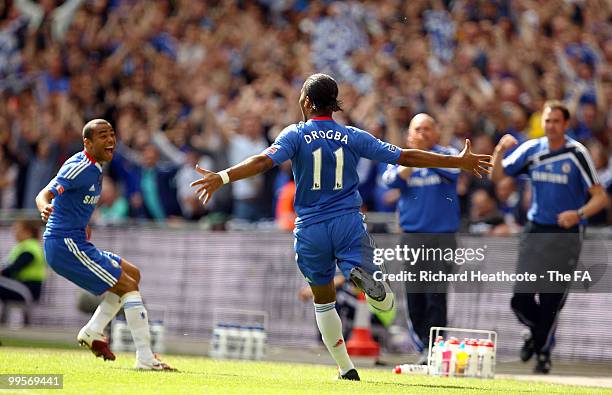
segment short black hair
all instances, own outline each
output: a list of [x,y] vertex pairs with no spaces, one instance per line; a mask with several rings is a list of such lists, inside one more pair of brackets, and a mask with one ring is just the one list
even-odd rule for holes
[[544,105],[544,110],[545,108],[549,108],[552,110],[558,110],[562,112],[565,121],[569,120],[570,118],[570,112],[567,106],[562,102],[558,100],[547,100]]
[[310,75],[306,80],[303,87],[305,95],[309,98],[313,106],[313,110],[317,112],[331,112],[342,111],[341,102],[337,99],[338,95],[338,86],[335,80],[329,75],[321,73]]
[[103,119],[94,119],[90,121],[84,126],[82,133],[84,138],[90,139],[90,141],[93,137],[93,133],[95,129],[95,127],[99,124],[106,124],[112,128],[112,125],[107,121]]

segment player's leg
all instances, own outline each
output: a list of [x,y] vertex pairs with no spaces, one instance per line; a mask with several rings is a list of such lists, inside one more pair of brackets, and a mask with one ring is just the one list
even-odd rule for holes
[[[146,370],[164,370],[171,371],[176,370],[167,364],[160,361],[158,356],[154,354],[151,348],[150,327],[149,328],[148,314],[139,291],[140,273],[139,269],[135,265],[121,258],[122,276],[114,287],[108,291],[121,297],[119,304],[123,307],[127,325],[130,330],[136,349],[136,358],[137,356],[136,368]],[[112,256],[112,254],[105,252],[104,254],[108,256]]]
[[[90,243],[84,240],[68,238],[46,238],[44,242],[44,250],[46,259],[50,267],[56,272],[81,288],[95,295],[101,295],[116,284],[123,273],[118,263],[114,265],[107,261],[102,262],[99,251]],[[110,350],[107,340],[103,334],[104,325],[94,325],[94,329],[80,331],[77,339],[80,344],[86,346],[97,356],[109,360],[114,360],[115,356]],[[114,315],[118,310],[117,303],[118,297],[106,293],[102,303],[104,309],[97,315]]]
[[336,294],[333,280],[335,273],[335,265],[331,251],[331,245],[327,233],[326,223],[319,223],[295,230],[295,246],[297,263],[302,273],[310,285],[313,295],[316,321],[324,344],[339,367],[341,379],[359,380],[358,375],[348,354],[342,332],[342,322],[335,308]]
[[[417,364],[427,364],[430,340],[430,327],[435,326],[446,327],[446,296],[443,284],[420,281],[405,282],[407,308],[409,320],[409,332],[413,342],[421,354]],[[455,249],[454,235],[449,236],[437,234],[409,233],[402,233],[400,246],[410,248],[448,248]],[[413,274],[418,279],[420,270],[442,271],[448,272],[444,262],[428,261],[424,260],[411,262],[402,268]]]
[[[423,320],[424,336],[424,344],[428,347],[430,343],[436,339],[430,339],[431,327],[447,327],[447,299],[448,283],[444,281],[430,283],[425,285],[426,291],[423,295],[425,306],[425,315]],[[427,248],[436,248],[442,251],[456,251],[457,247],[456,235],[453,233],[446,234],[420,234],[423,242],[419,244]],[[449,274],[454,271],[454,262],[450,261],[446,261],[441,257],[435,259],[416,264],[420,270],[427,269],[434,271]],[[427,357],[425,357],[422,362],[427,363]]]
[[533,355],[535,351],[534,344],[534,332],[540,311],[540,307],[536,302],[534,293],[515,293],[511,299],[511,307],[518,320],[525,325],[528,329],[523,336],[524,343],[520,351],[520,357],[523,362],[527,362]]
[[106,294],[101,304],[94,314],[94,318],[79,333],[77,338],[80,343],[90,348],[95,355],[111,360],[115,359],[102,332],[108,323],[121,307],[124,307],[128,324],[132,332],[139,354],[138,362],[145,361],[145,368],[159,370],[169,370],[168,366],[158,361],[153,355],[150,349],[150,345],[145,345],[149,337],[147,316],[138,288],[138,282],[127,273],[134,272],[133,266],[116,255],[100,251],[91,243],[87,241],[65,238],[61,239],[45,240],[45,253],[49,264],[56,272],[88,291],[96,295]]
[[550,356],[552,340],[556,327],[558,317],[567,297],[567,293],[539,293],[540,305],[540,313],[533,332],[533,337],[534,349],[538,359],[535,369],[535,373],[548,373],[551,367]]
[[[90,320],[81,330],[80,338],[82,334],[86,336],[90,332],[102,334],[105,328],[121,309],[121,302],[119,294],[109,291],[104,292],[104,297]],[[111,260],[111,265],[116,268],[118,264],[121,270],[117,283],[122,285],[133,280],[133,277],[130,268],[126,268],[125,263],[119,256],[105,252],[102,253]],[[119,287],[116,283],[114,287]]]
[[[551,361],[550,357],[554,340],[554,336],[560,312],[566,301],[572,282],[560,282],[546,285],[539,290],[539,312],[533,332],[533,340],[534,350],[537,355],[537,363],[534,370],[537,373],[549,373],[551,366]],[[544,268],[548,270],[557,270],[564,274],[570,274],[575,270],[580,256],[582,237],[579,233],[561,233],[555,234],[542,235],[542,239],[547,242],[546,249],[549,260]]]
[[329,236],[332,241],[335,256],[339,267],[347,279],[351,280],[358,288],[365,292],[368,304],[375,309],[382,312],[391,311],[394,307],[394,295],[389,285],[384,281],[376,281],[372,274],[377,271],[385,271],[383,265],[379,266],[374,264],[374,251],[375,245],[373,240],[366,230],[363,216],[359,212],[338,217],[329,222]]
[[406,303],[407,313],[410,323],[409,323],[412,330],[411,336],[413,341],[420,351],[425,347],[425,338],[426,330],[425,326],[426,316],[426,301],[423,293],[406,293]]
[[[535,292],[538,287],[524,282],[516,282],[514,288],[514,293],[511,300],[511,307],[518,320],[525,325],[528,329],[523,335],[524,342],[519,353],[521,361],[527,362],[533,355],[535,351],[534,344],[534,332],[540,313],[540,307],[535,298]],[[519,253],[516,270],[516,273],[533,272],[538,274],[541,269],[541,261],[546,259],[540,250],[541,246],[540,243],[541,239],[534,228],[533,224],[528,224],[520,238]]]
[[359,377],[350,358],[347,351],[342,329],[342,323],[336,309],[335,290],[335,286],[333,280],[325,285],[311,285],[314,298],[315,313],[317,325],[321,334],[324,344],[339,367],[339,378],[358,381]]
[[138,286],[140,281],[140,274],[139,269],[127,261],[116,255],[102,250],[102,254],[110,259],[113,266],[119,265],[122,272],[113,291],[109,290],[105,293],[102,301],[87,324],[81,330],[79,334],[79,338],[85,338],[93,332],[95,334],[102,334],[107,326],[120,310],[122,306],[121,295],[134,290],[138,290]]

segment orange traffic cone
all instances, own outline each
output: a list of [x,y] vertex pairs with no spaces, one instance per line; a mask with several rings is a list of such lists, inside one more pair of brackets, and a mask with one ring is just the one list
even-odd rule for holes
[[355,315],[354,326],[350,337],[346,345],[348,353],[354,356],[359,356],[378,357],[380,350],[380,346],[372,337],[370,327],[370,312],[365,298],[365,294],[361,292],[358,298]]

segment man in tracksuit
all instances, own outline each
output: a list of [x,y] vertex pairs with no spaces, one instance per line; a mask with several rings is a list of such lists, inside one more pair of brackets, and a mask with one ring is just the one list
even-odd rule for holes
[[[570,111],[559,101],[550,101],[545,103],[542,115],[542,124],[546,136],[524,142],[504,159],[504,153],[519,143],[510,135],[503,136],[496,147],[494,154],[494,167],[491,177],[495,183],[507,176],[527,175],[531,181],[532,191],[532,200],[528,215],[529,222],[525,227],[520,243],[517,273],[528,272],[545,275],[549,269],[565,273],[572,273],[578,263],[582,241],[583,226],[587,219],[608,206],[608,197],[599,180],[589,153],[583,145],[565,135],[570,122]],[[537,353],[536,373],[548,373],[551,367],[550,354],[559,313],[565,302],[571,283],[567,282],[555,284],[539,281],[535,288],[526,283],[516,283],[511,305],[518,319],[529,328],[530,332],[520,353],[521,359],[526,362]],[[534,299],[537,292],[539,300]]]
[[[399,188],[401,192],[398,208],[401,226],[403,232],[401,244],[413,248],[439,248],[443,250],[456,248],[456,233],[460,224],[460,211],[457,193],[457,181],[460,171],[455,169],[441,168],[418,169],[400,166],[389,166],[383,177],[384,183],[391,188]],[[430,326],[446,326],[447,316],[446,284],[406,284],[406,291],[410,333],[415,346],[423,353],[419,362],[426,365]],[[439,136],[435,120],[429,115],[423,113],[415,115],[409,126],[407,142],[409,147],[450,155],[457,155],[457,150],[438,145]],[[409,264],[405,269],[417,271],[427,270],[451,272],[453,263],[441,261],[428,261]]]

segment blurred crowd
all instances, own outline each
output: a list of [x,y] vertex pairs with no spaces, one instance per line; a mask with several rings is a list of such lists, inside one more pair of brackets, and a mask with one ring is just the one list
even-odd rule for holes
[[[69,156],[81,149],[81,128],[88,119],[105,118],[115,126],[120,142],[104,182],[97,222],[114,222],[136,217],[160,221],[202,220],[219,229],[229,220],[251,222],[276,218],[282,228],[290,228],[293,217],[290,204],[294,188],[289,165],[222,189],[204,209],[187,185],[198,177],[193,165],[218,171],[264,149],[286,125],[302,120],[297,102],[303,80],[313,72],[326,72],[338,79],[344,111],[335,115],[338,122],[355,125],[405,147],[403,135],[413,114],[426,111],[438,121],[443,144],[461,148],[464,138],[473,138],[474,151],[489,154],[502,134],[511,133],[520,141],[541,136],[540,111],[545,99],[565,100],[572,112],[571,136],[588,145],[606,189],[612,182],[609,164],[612,118],[608,105],[612,100],[612,3],[606,0],[414,0],[350,1],[260,0],[256,1],[130,0],[5,0],[0,5],[0,208],[34,208],[34,197]],[[496,186],[463,174],[458,186],[466,230],[484,234],[513,234],[524,221],[530,186],[510,178]],[[359,166],[365,211],[393,211],[399,193],[385,188],[380,179],[385,166],[363,160]],[[605,213],[594,222],[608,224]]]

